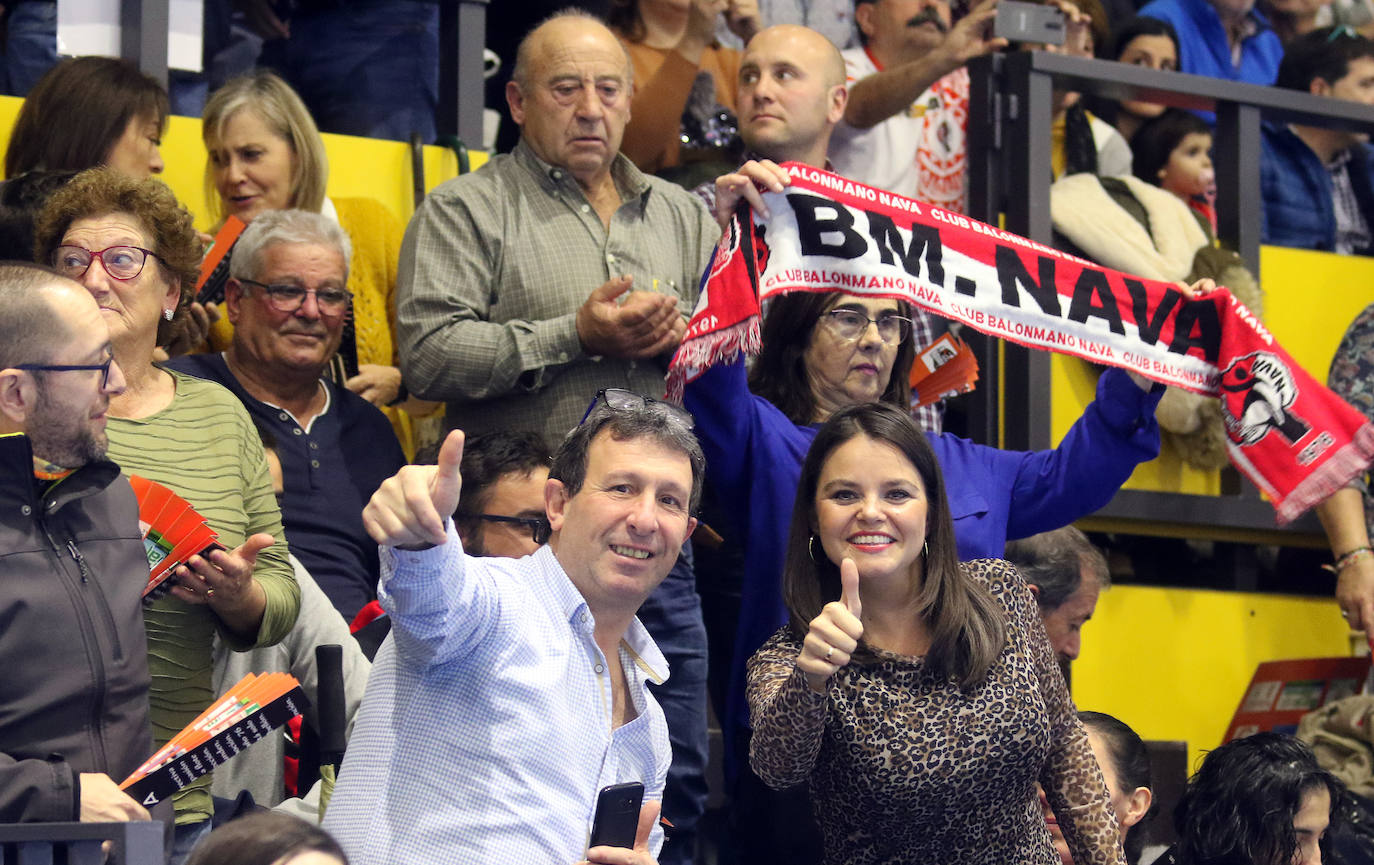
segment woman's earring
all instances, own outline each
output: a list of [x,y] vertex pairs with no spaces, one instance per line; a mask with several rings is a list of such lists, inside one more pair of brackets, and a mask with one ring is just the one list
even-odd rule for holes
[[175,312],[171,309],[163,309],[163,318],[169,322],[173,320]]
[[923,543],[923,553],[927,558],[929,555],[929,551],[928,540]]
[[813,561],[817,561],[814,552],[814,543],[816,539],[816,535],[812,534],[809,538],[808,543],[808,552]]

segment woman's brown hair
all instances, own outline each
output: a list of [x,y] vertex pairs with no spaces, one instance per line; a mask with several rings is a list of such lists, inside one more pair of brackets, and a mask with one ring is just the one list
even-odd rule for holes
[[145,118],[156,123],[161,136],[169,113],[168,95],[161,85],[126,60],[89,56],[64,60],[43,76],[26,97],[14,126],[5,158],[5,176],[10,179],[33,169],[83,171],[103,164],[132,119]]
[[[109,168],[97,168],[80,173],[53,195],[39,214],[35,227],[35,261],[50,265],[55,252],[73,222],[83,219],[123,214],[134,217],[151,233],[148,242],[165,280],[179,287],[178,315],[189,303],[198,277],[203,250],[190,213],[179,203],[168,186],[157,179],[135,180]],[[158,344],[164,344],[175,331],[176,322],[159,321]]]
[[974,686],[981,682],[1004,647],[1006,626],[1003,614],[986,589],[969,579],[959,564],[952,520],[938,462],[925,435],[905,411],[879,402],[842,408],[821,427],[804,461],[794,506],[783,572],[783,592],[792,631],[802,638],[826,603],[840,598],[841,586],[838,566],[823,555],[814,558],[812,538],[816,517],[815,501],[821,473],[834,450],[860,435],[895,447],[913,466],[924,483],[928,503],[924,568],[915,592],[915,612],[928,626],[932,643],[924,662],[938,677],[955,679],[961,688]]
[[216,829],[195,848],[186,865],[268,865],[309,852],[324,853],[347,865],[348,859],[341,847],[327,831],[295,817],[271,811],[259,811],[228,822]]

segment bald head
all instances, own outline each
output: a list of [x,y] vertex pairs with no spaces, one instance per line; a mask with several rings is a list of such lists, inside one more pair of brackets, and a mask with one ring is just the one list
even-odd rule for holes
[[823,167],[831,131],[842,117],[847,99],[845,64],[838,50],[824,35],[803,26],[780,25],[762,30],[748,43],[740,65],[739,116],[742,136],[749,148],[774,161],[792,160]]
[[846,83],[846,69],[842,53],[826,36],[806,26],[785,24],[770,27],[760,31],[746,46],[745,57],[755,53],[773,56],[782,51],[789,52],[809,69],[816,70],[826,87],[841,86]]
[[547,18],[531,30],[522,40],[517,48],[516,61],[512,74],[513,81],[527,92],[535,66],[549,56],[554,47],[559,45],[561,40],[583,38],[595,34],[594,39],[603,35],[618,47],[624,58],[626,80],[631,86],[633,69],[628,54],[614,34],[602,21],[590,13],[579,9],[571,8]]

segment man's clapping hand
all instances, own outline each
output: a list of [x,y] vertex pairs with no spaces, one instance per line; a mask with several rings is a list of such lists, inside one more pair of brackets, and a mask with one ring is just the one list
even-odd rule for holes
[[613,278],[593,291],[576,313],[576,330],[585,351],[590,355],[632,359],[652,358],[676,348],[685,332],[686,322],[678,309],[676,296],[668,294],[632,290],[633,277],[627,275]]

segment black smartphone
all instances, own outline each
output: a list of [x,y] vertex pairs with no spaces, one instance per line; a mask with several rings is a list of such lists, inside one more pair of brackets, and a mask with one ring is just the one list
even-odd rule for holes
[[993,27],[993,36],[1007,39],[1013,43],[1033,43],[1059,45],[1065,42],[1065,27],[1064,14],[1056,7],[1018,0],[999,0]]
[[627,848],[633,848],[636,838],[640,811],[644,793],[644,785],[640,782],[628,782],[605,787],[599,792],[590,841],[588,847],[605,846]]

